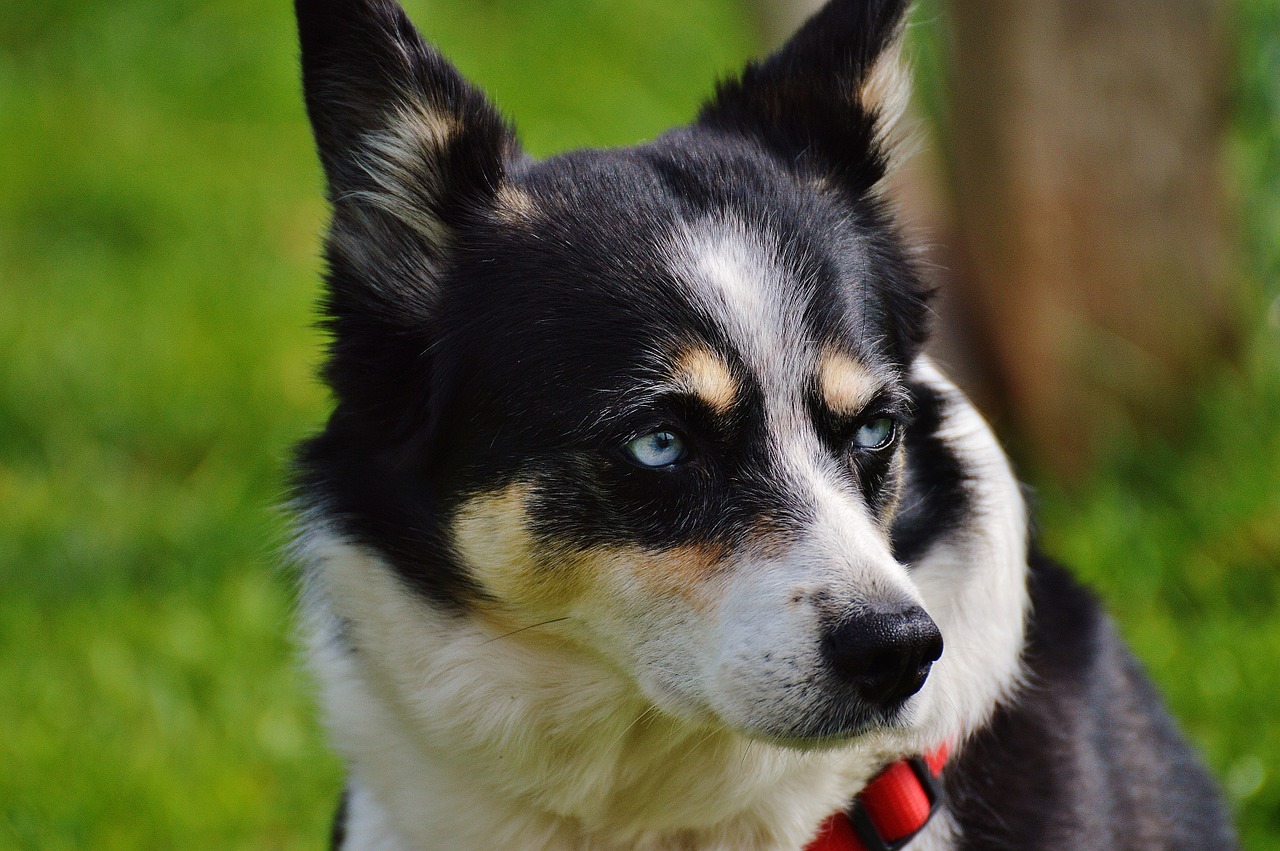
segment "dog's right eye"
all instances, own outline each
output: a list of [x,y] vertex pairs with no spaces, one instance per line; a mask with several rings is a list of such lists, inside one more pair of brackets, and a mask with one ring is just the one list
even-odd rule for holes
[[651,469],[671,468],[686,459],[687,453],[684,441],[672,431],[660,429],[638,437],[625,444],[624,451],[629,460],[640,466]]
[[865,450],[876,450],[885,448],[893,441],[896,431],[896,425],[892,418],[886,417],[879,417],[861,425],[854,434],[853,443],[857,448]]

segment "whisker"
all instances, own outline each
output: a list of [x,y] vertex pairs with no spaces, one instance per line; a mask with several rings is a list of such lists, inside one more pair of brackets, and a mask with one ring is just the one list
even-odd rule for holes
[[709,728],[707,733],[702,736],[692,745],[687,747],[687,751],[691,752],[695,751],[714,736],[721,731],[714,726]]
[[635,719],[626,726],[613,741],[610,745],[609,749],[610,751],[615,747],[620,744],[630,730],[632,729],[649,715],[656,713],[657,709],[656,705],[651,705],[638,714]]
[[480,646],[521,633],[527,630],[559,622],[565,621],[571,619],[567,616],[566,616],[551,619],[541,622],[525,626],[487,640],[483,641]]

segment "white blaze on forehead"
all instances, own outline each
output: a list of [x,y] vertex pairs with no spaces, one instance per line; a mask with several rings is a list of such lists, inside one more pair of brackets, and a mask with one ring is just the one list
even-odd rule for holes
[[775,238],[730,217],[721,217],[679,226],[670,238],[667,249],[670,267],[675,275],[689,286],[690,300],[723,330],[761,386],[768,400],[797,395],[813,361],[812,345],[808,344],[803,312],[813,287],[792,269]]
[[[805,398],[825,361],[805,322],[805,308],[813,294],[813,281],[804,278],[773,237],[726,216],[681,226],[671,237],[668,252],[673,273],[689,287],[690,300],[720,327],[762,390],[769,457],[775,462],[771,470],[810,519],[804,557],[829,563],[835,571],[859,576],[865,588],[904,587],[881,530],[872,521],[856,488],[818,436]],[[846,356],[838,364],[844,368],[831,373],[832,390],[843,390],[846,403],[866,393],[870,375],[853,374],[859,364]]]
[[764,420],[773,458],[777,459],[776,474],[786,479],[797,497],[805,501],[814,499],[816,454],[823,450],[810,422],[804,393],[816,364],[815,346],[809,341],[804,312],[813,291],[813,283],[801,276],[773,236],[726,215],[681,225],[671,236],[668,252],[673,273],[688,286],[690,301],[721,329],[762,391]]

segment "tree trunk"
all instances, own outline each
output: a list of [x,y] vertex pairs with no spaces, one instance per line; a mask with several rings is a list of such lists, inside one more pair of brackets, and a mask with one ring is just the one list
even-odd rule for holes
[[1232,349],[1234,324],[1222,159],[1226,122],[1226,31],[1222,4],[1203,0],[953,0],[947,12],[953,38],[949,124],[945,128],[955,200],[954,222],[962,298],[986,352],[1004,410],[1035,456],[1068,473],[1082,469],[1101,445],[1129,422],[1176,423],[1187,405],[1187,387]]

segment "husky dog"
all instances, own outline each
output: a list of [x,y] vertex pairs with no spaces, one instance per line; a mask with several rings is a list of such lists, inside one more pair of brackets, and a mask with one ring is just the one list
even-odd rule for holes
[[333,738],[350,769],[334,844],[351,849],[754,849],[1227,848],[1234,842],[1215,789],[1094,599],[1034,550],[1020,487],[987,424],[923,353],[929,295],[883,195],[908,84],[900,62],[904,0],[833,0],[776,53],[720,85],[693,122],[642,146],[529,159],[499,112],[420,36],[393,0],[297,0],[305,97],[332,204],[324,311],[331,337],[325,374],[337,404],[324,430],[299,449],[295,481],[304,582],[302,618]]

